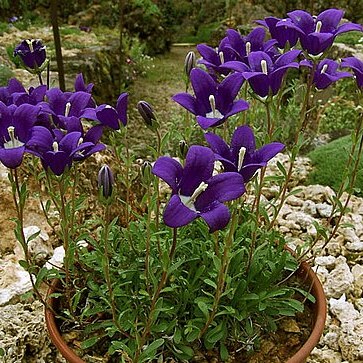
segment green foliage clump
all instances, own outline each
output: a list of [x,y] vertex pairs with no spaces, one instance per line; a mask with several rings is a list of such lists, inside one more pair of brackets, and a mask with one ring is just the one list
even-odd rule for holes
[[[332,188],[336,191],[339,189],[345,168],[349,157],[349,153],[352,145],[352,141],[350,136],[344,136],[327,144],[317,148],[308,154],[308,156],[312,161],[314,169],[309,175],[307,180],[307,184],[318,184],[330,186]],[[356,184],[356,194],[359,194],[359,190],[363,190],[363,161],[361,161],[358,170]]]
[[352,130],[358,121],[360,114],[360,108],[359,103],[356,98],[357,98],[355,80],[348,78],[350,79],[343,79],[336,83],[332,97],[325,103],[321,101],[318,109],[317,116],[319,127],[319,132],[322,133],[344,134]]
[[359,43],[363,43],[363,36],[361,32],[356,31],[352,32],[343,33],[336,38],[336,42],[339,43],[343,43],[349,45],[355,45]]
[[9,68],[5,65],[0,64],[0,86],[4,86],[7,85],[9,79],[13,77],[13,73],[10,68]]

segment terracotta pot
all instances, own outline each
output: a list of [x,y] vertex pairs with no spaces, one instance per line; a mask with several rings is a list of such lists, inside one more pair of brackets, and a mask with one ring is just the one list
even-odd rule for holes
[[[312,284],[311,294],[315,297],[316,301],[313,307],[314,319],[312,332],[305,344],[285,363],[304,363],[311,352],[318,342],[324,330],[327,310],[326,298],[321,284],[318,278],[307,262],[302,262],[297,272],[297,274],[301,279],[309,284]],[[52,311],[46,308],[45,313],[45,319],[50,338],[53,343],[57,348],[65,359],[70,363],[85,363],[82,359],[77,356],[73,350],[69,347],[63,339],[56,323],[55,317]],[[48,302],[51,307],[56,310],[55,298],[49,298]],[[51,293],[55,290],[57,281],[48,292]]]

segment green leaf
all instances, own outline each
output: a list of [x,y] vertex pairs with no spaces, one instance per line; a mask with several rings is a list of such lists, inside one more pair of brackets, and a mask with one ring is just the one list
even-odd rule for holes
[[111,344],[110,349],[109,347],[108,353],[112,355],[113,354],[116,352],[125,352],[129,355],[133,354],[132,353],[128,346],[121,341],[112,341]]
[[139,360],[139,362],[151,361],[151,360],[154,356],[157,349],[163,345],[165,340],[163,338],[159,338],[147,346],[141,354]]
[[215,289],[217,289],[217,286],[215,282],[207,278],[208,279],[204,279],[204,283],[205,283],[210,286],[214,288]]
[[229,353],[227,348],[226,347],[224,343],[221,343],[220,346],[220,356],[222,361],[227,361],[229,357]]
[[86,340],[81,342],[81,348],[83,349],[87,349],[95,345],[102,337],[103,336],[94,336]]
[[207,320],[209,319],[209,311],[208,306],[205,302],[201,301],[198,301],[197,304],[199,308],[200,309]]
[[192,348],[188,346],[184,345],[177,345],[179,346],[174,346],[175,354],[179,360],[188,361],[192,359],[194,355],[194,352]]
[[216,342],[220,341],[227,333],[227,332],[223,323],[221,323],[206,333],[205,338],[206,342],[207,342],[213,346],[214,346]]

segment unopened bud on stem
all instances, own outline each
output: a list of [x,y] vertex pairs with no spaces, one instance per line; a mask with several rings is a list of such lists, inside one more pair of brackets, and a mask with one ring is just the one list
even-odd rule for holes
[[102,189],[102,193],[103,197],[107,199],[111,197],[112,195],[114,180],[113,174],[111,170],[108,165],[103,165],[99,171],[98,176],[98,187]]
[[186,76],[189,78],[191,70],[196,66],[196,56],[194,52],[195,51],[189,51],[185,58],[184,69]]
[[152,168],[152,166],[150,162],[146,160],[146,162],[145,160],[141,166],[141,171],[143,182],[148,185],[149,184],[150,184],[152,177],[152,172],[151,174]]
[[179,149],[180,155],[182,159],[185,159],[187,153],[189,149],[189,147],[185,140],[180,140],[179,143]]
[[137,108],[147,127],[153,130],[155,130],[158,126],[154,112],[151,106],[148,102],[144,101],[139,101],[137,105]]

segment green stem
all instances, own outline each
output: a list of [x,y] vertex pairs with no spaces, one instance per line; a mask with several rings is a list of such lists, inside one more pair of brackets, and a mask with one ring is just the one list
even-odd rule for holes
[[19,226],[19,232],[18,236],[20,240],[19,241],[23,249],[24,253],[25,260],[27,264],[27,270],[33,290],[39,301],[46,307],[48,306],[39,291],[35,284],[31,270],[31,266],[33,266],[33,262],[31,257],[26,239],[24,233],[24,215],[25,201],[26,197],[23,198],[21,194],[20,182],[18,174],[17,169],[10,169],[12,180],[13,194],[13,201],[16,209]]
[[210,325],[213,321],[217,312],[220,300],[222,295],[224,291],[226,278],[228,272],[229,262],[230,262],[229,258],[229,254],[233,244],[233,238],[235,230],[237,225],[238,216],[235,208],[231,218],[231,222],[229,232],[226,239],[222,257],[221,267],[219,271],[218,276],[217,286],[215,294],[213,303],[212,310],[204,326],[199,334],[199,339],[205,334]]
[[[150,333],[152,322],[153,324],[153,317],[155,309],[156,304],[159,298],[160,294],[166,283],[168,276],[167,269],[164,269],[161,276],[160,281],[155,292],[150,305],[150,309],[148,318],[143,332],[139,342],[139,346],[135,354],[135,359],[134,357],[133,362],[138,362],[139,357],[141,353],[142,347],[144,346],[146,339]],[[177,240],[177,228],[173,228],[173,238],[172,245],[169,252],[169,266],[173,259],[176,250]]]
[[125,336],[130,337],[130,335],[123,329],[118,320],[117,313],[116,305],[113,291],[111,279],[110,274],[110,257],[109,259],[110,251],[109,241],[110,219],[110,206],[108,203],[105,208],[104,218],[105,222],[104,229],[104,234],[103,238],[104,242],[104,254],[105,260],[104,269],[104,273],[108,290],[111,308],[112,312],[112,316],[113,322],[121,334]]

